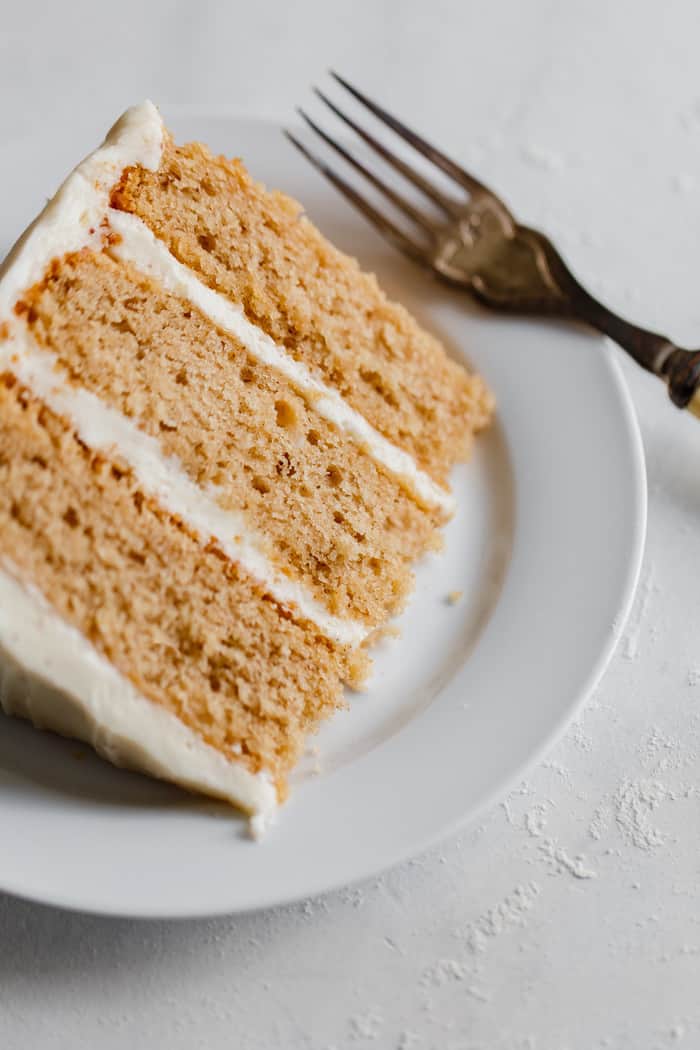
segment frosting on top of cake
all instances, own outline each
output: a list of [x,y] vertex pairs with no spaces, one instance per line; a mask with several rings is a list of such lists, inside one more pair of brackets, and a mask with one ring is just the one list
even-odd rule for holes
[[14,304],[22,292],[41,279],[52,258],[80,249],[92,243],[99,249],[104,238],[110,191],[124,169],[137,164],[156,171],[162,156],[164,128],[160,115],[153,102],[147,101],[127,110],[111,128],[102,145],[75,168],[40,214],[19,239],[0,268],[0,317],[8,322],[12,318]]

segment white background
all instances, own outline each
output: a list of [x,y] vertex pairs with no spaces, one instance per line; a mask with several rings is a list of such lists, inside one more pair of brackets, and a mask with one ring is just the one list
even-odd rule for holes
[[[579,724],[522,786],[460,837],[369,884],[282,910],[236,919],[173,924],[99,920],[54,911],[0,896],[0,1046],[5,1050],[93,1047],[319,1050],[330,1047],[462,1050],[640,1050],[700,1046],[700,424],[670,408],[659,382],[625,366],[644,436],[650,492],[649,538],[640,589],[621,647]],[[181,104],[290,122],[293,103],[309,101],[308,85],[333,64],[501,189],[520,216],[550,231],[582,278],[614,307],[686,345],[700,346],[700,9],[695,0],[551,2],[426,2],[137,3],[3,3],[0,9],[0,155],[3,165],[22,165],[23,143],[56,123],[65,127],[65,156],[51,161],[66,170],[126,105],[150,95],[163,109]]]

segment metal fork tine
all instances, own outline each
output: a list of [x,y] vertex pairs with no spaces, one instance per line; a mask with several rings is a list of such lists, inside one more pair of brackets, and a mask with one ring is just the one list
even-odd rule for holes
[[400,194],[389,186],[373,172],[365,166],[310,118],[303,109],[298,108],[298,112],[310,128],[315,132],[333,149],[360,173],[398,208],[402,211],[418,225],[432,238],[435,232],[428,218]]
[[479,192],[494,198],[491,191],[452,160],[374,102],[331,69],[329,74],[358,101],[408,143],[472,194]]
[[417,172],[405,161],[393,152],[344,112],[319,89],[314,86],[313,91],[335,115],[351,128],[356,134],[391,166],[436,204],[448,215],[453,217],[458,214],[459,206],[456,201],[452,201],[433,186],[430,182]]
[[405,254],[422,265],[431,266],[430,259],[425,249],[410,237],[390,220],[384,216],[348,183],[305,146],[290,132],[285,130],[285,135],[298,150],[378,229],[380,233],[388,239]]

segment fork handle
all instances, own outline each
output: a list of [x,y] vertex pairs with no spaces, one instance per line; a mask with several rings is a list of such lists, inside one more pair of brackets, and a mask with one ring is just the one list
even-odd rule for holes
[[552,244],[545,246],[550,273],[563,299],[566,312],[590,325],[609,337],[630,354],[639,365],[665,381],[671,401],[679,408],[687,408],[700,418],[700,351],[691,351],[677,347],[671,340],[659,334],[644,329],[620,317],[592,296],[576,279]]

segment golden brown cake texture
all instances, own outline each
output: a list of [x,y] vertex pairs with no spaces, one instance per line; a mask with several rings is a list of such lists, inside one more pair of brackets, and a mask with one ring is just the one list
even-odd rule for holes
[[[244,509],[269,542],[269,555],[282,567],[296,575],[333,613],[360,619],[375,627],[400,608],[412,585],[411,562],[426,549],[438,543],[439,510],[421,508],[394,476],[378,465],[367,452],[316,413],[285,377],[254,360],[236,340],[219,330],[195,308],[168,294],[126,264],[84,251],[54,263],[44,282],[32,289],[21,305],[36,340],[54,352],[74,383],[92,391],[154,435],[166,453],[177,456],[198,485],[215,485],[223,506]],[[163,353],[162,334],[167,332],[167,347]]]
[[364,661],[324,637],[312,625],[281,614],[259,584],[211,544],[204,547],[183,523],[175,520],[141,492],[126,466],[89,451],[76,437],[69,423],[56,416],[7,374],[0,378],[0,416],[2,420],[2,450],[0,454],[0,531],[3,546],[24,578],[32,581],[66,621],[79,628],[145,695],[174,713],[211,745],[240,760],[255,772],[265,767],[283,784],[285,775],[298,756],[306,732],[342,702],[340,679],[362,676]]
[[[468,454],[475,433],[489,422],[493,401],[482,380],[448,357],[436,339],[420,328],[403,307],[387,301],[374,279],[328,243],[290,199],[252,182],[241,162],[213,156],[199,143],[177,147],[166,133],[158,170],[136,165],[125,170],[111,189],[104,239],[51,259],[42,276],[17,299],[14,319],[39,353],[50,354],[57,379],[70,391],[87,392],[142,433],[217,506],[240,516],[272,566],[334,617],[360,625],[368,638],[403,606],[412,587],[412,565],[425,551],[438,548],[446,509],[422,496],[359,440],[316,410],[314,397],[197,307],[121,257],[108,218],[115,210],[135,216],[206,287],[238,305],[246,317],[316,379],[331,387],[378,432],[446,490],[450,468]],[[343,701],[342,682],[359,685],[368,671],[367,645],[334,640],[322,624],[275,596],[275,588],[246,568],[217,541],[162,504],[157,491],[148,491],[119,449],[94,449],[66,412],[56,411],[14,374],[11,362],[0,380],[0,562],[31,586],[148,700],[172,713],[206,744],[255,773],[266,770],[284,798],[286,779],[308,736]],[[2,325],[0,351],[11,330]]]
[[140,216],[180,261],[195,270],[210,287],[228,294],[242,306],[250,319],[333,386],[387,438],[414,456],[419,465],[438,481],[446,482],[452,465],[466,456],[474,433],[487,424],[492,411],[492,398],[482,380],[448,357],[438,340],[420,327],[403,307],[386,299],[373,276],[362,272],[357,261],[335,249],[303,215],[301,205],[281,193],[271,193],[251,179],[241,161],[214,156],[199,142],[179,147],[167,138],[161,167],[154,173],[141,168],[127,170],[112,195],[112,206]]

